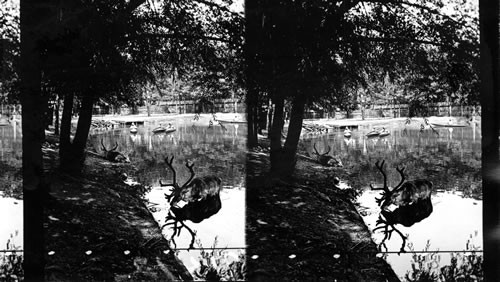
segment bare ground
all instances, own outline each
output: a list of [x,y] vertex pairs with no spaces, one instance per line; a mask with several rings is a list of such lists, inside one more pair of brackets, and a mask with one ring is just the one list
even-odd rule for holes
[[139,186],[130,186],[123,183],[123,173],[134,174],[134,166],[110,163],[94,156],[87,156],[85,171],[81,177],[73,177],[60,173],[56,168],[57,153],[50,149],[43,152],[51,184],[49,200],[45,211],[46,243],[46,281],[158,281],[191,280],[191,276],[169,247],[152,216],[145,206],[141,197],[145,187]]
[[294,178],[285,180],[273,179],[266,173],[269,167],[269,154],[263,149],[250,152],[247,168],[247,252],[249,276],[264,281],[400,281],[387,263],[376,255],[377,249],[366,226],[351,200],[355,193],[353,190],[341,190],[333,187],[332,180],[335,175],[344,180],[349,172],[342,169],[326,169],[308,160],[298,159]]

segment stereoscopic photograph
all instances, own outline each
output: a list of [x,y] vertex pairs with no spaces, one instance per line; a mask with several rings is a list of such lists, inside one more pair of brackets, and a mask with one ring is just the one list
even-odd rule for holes
[[498,203],[500,182],[499,43],[499,4],[489,0],[275,0],[112,0],[108,1],[0,0],[0,281],[478,281],[500,281],[498,263],[500,228]]

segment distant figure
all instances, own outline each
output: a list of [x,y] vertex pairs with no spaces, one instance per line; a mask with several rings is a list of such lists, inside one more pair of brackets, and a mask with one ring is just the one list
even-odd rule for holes
[[172,128],[173,127],[171,123],[169,123],[167,127],[168,128]]
[[137,131],[137,127],[135,123],[131,123],[133,124],[131,125],[129,131],[130,129],[130,133],[137,133],[138,129]]
[[344,131],[344,137],[347,138],[351,137],[351,129],[350,131],[349,127],[346,127]]

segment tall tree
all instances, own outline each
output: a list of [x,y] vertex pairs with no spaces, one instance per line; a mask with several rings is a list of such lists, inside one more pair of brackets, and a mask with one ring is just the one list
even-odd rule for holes
[[500,240],[498,235],[500,223],[499,193],[500,181],[498,172],[500,167],[499,133],[500,127],[500,102],[499,98],[500,88],[499,81],[500,75],[499,66],[500,62],[499,51],[500,10],[498,1],[479,0],[480,14],[481,42],[481,107],[482,115],[481,123],[482,135],[482,148],[483,202],[484,250],[484,281],[500,281],[500,269],[498,268],[500,249]]
[[43,139],[43,118],[44,108],[39,106],[44,103],[46,97],[42,97],[41,86],[41,72],[39,42],[42,35],[46,31],[43,24],[47,19],[47,11],[48,5],[47,1],[21,0],[20,5],[21,43],[21,58],[20,65],[22,120],[22,144],[23,154],[22,158],[23,170],[24,244],[24,272],[26,281],[42,281],[44,277],[43,202],[46,191],[46,182],[44,178],[41,147]]
[[[445,4],[441,1],[338,1],[269,1],[261,0],[259,4],[259,19],[262,24],[258,34],[266,46],[256,50],[256,59],[261,67],[258,83],[271,97],[275,106],[271,144],[271,169],[284,176],[293,172],[295,154],[301,129],[304,107],[316,100],[332,94],[334,88],[339,94],[348,85],[356,85],[363,84],[363,72],[374,73],[388,73],[392,78],[399,72],[410,72],[418,78],[443,75],[449,71],[435,67],[453,57],[453,62],[458,61],[461,56],[477,54],[477,32],[476,21],[469,16],[445,14],[439,11]],[[281,145],[281,134],[284,98],[293,102],[288,133],[285,143]],[[469,46],[472,54],[465,54],[461,51],[460,46]]]
[[[164,2],[157,6],[145,1],[117,1],[108,2],[81,1],[68,3],[60,2],[53,24],[54,33],[46,38],[44,48],[44,69],[45,77],[53,87],[64,96],[64,108],[61,122],[60,151],[61,167],[71,173],[79,173],[83,166],[85,156],[84,151],[91,122],[93,105],[99,99],[119,101],[134,101],[147,83],[155,83],[158,77],[167,77],[174,73],[179,76],[191,76],[200,69],[213,72],[218,69],[226,69],[229,65],[223,63],[231,53],[232,44],[239,46],[238,41],[233,42],[231,35],[236,32],[232,23],[240,19],[225,6],[206,1],[188,1]],[[79,118],[74,139],[70,138],[74,100],[80,101]]]
[[19,7],[7,0],[2,0],[0,3],[0,103],[7,104],[19,103],[19,76],[17,71],[19,67],[19,57],[20,53],[19,48],[20,39],[19,28],[19,17],[17,11]]

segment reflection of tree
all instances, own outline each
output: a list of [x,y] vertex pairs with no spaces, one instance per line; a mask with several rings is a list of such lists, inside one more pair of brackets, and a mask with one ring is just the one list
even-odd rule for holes
[[[99,136],[91,136],[91,142],[95,148],[99,147],[100,138],[104,138],[104,142],[117,143],[129,156],[139,170],[138,177],[147,185],[158,185],[158,181],[165,172],[166,167],[162,160],[167,156],[176,155],[176,162],[184,163],[186,161],[196,162],[199,173],[206,175],[211,174],[217,174],[223,179],[224,185],[232,186],[233,182],[238,181],[245,172],[246,133],[235,136],[235,127],[229,126],[227,131],[221,133],[217,130],[208,129],[205,125],[197,125],[193,127],[191,123],[176,124],[178,131],[164,136],[163,140],[152,134],[150,128],[146,127],[135,136],[144,142],[130,143],[130,135],[127,128],[121,130],[106,132]],[[187,177],[188,170],[179,169],[179,177]],[[246,126],[241,125],[237,128],[242,132],[246,130]]]
[[[381,158],[386,159],[387,165],[403,164],[412,171],[415,178],[427,178],[441,188],[447,190],[460,190],[466,197],[481,198],[481,144],[478,140],[474,141],[472,137],[472,128],[453,129],[458,132],[463,131],[464,139],[453,140],[448,149],[448,138],[446,134],[435,135],[430,130],[420,134],[418,127],[414,129],[406,128],[407,135],[403,135],[403,129],[394,129],[391,134],[392,138],[385,138],[386,144],[382,142],[374,144],[359,134],[353,135],[352,140],[357,142],[351,144],[348,150],[342,148],[343,139],[328,137],[323,137],[328,144],[332,146],[332,150],[337,152],[345,165],[352,166],[350,173],[357,176],[351,180],[366,186],[378,173],[374,168],[367,165]],[[319,139],[303,140],[301,146],[310,152],[314,142]],[[388,181],[398,181],[398,174],[388,173]]]

